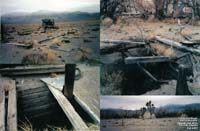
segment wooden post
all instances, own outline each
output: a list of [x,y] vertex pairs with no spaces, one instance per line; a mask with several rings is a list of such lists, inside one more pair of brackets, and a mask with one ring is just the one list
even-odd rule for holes
[[71,99],[73,98],[73,93],[74,85],[75,75],[76,65],[74,64],[66,64],[65,67],[65,81],[64,85],[63,90],[64,95],[68,98]]
[[183,65],[180,65],[179,68],[178,76],[176,88],[176,95],[192,95],[192,94],[189,90],[188,83],[187,85],[186,72],[187,68]]
[[2,42],[6,39],[4,37],[5,33],[4,30],[5,32],[3,24],[1,22],[1,42]]

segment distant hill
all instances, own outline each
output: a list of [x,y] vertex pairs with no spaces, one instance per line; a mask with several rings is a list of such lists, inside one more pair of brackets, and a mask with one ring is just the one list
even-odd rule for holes
[[18,24],[35,23],[40,23],[42,19],[46,18],[50,18],[53,19],[57,22],[71,22],[75,21],[92,20],[99,20],[100,15],[99,13],[95,13],[79,12],[53,12],[41,10],[42,11],[39,11],[31,13],[19,12],[15,12],[8,14],[6,14],[2,15],[1,20],[2,23],[7,24]]
[[[139,118],[140,112],[140,110],[132,110],[116,109],[101,109],[101,118],[124,118],[122,117],[129,118]],[[157,114],[160,110],[165,111],[165,113],[169,113],[167,115],[170,113],[174,113],[183,112],[187,110],[191,111],[198,110],[196,111],[200,112],[200,103],[191,103],[193,104],[179,105],[168,105],[156,108],[155,113]],[[194,115],[197,116],[197,115],[198,114]],[[199,115],[198,116],[199,118]]]
[[174,112],[181,111],[188,109],[195,109],[200,110],[200,104],[198,103],[192,103],[194,104],[180,105],[165,105],[167,106],[160,107],[160,109],[164,109],[170,112]]

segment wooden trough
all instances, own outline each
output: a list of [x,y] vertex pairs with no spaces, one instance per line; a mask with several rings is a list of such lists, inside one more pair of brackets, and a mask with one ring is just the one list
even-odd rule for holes
[[[88,105],[84,103],[81,99],[74,95],[73,90],[74,86],[75,74],[75,68],[70,68],[71,66],[76,67],[75,65],[43,65],[41,66],[21,66],[8,68],[4,68],[0,69],[1,74],[4,78],[5,76],[16,80],[8,80],[0,78],[0,83],[1,89],[9,87],[8,98],[8,109],[3,108],[6,107],[6,90],[1,90],[2,95],[3,97],[0,102],[0,130],[3,131],[7,129],[13,129],[10,131],[17,131],[17,126],[20,122],[24,117],[34,123],[45,123],[44,121],[38,122],[44,118],[50,121],[60,121],[64,123],[69,122],[72,127],[69,129],[81,130],[85,130],[89,129],[88,125],[86,121],[87,117],[91,118],[90,122],[95,125],[99,125],[100,121],[99,119],[93,112]],[[60,84],[64,85],[63,91],[59,90],[55,86],[50,83],[41,80],[48,78],[53,73],[59,74],[63,75],[65,73],[65,82]],[[82,117],[79,111],[79,108],[85,112],[86,116]],[[78,109],[74,103],[78,103]],[[17,123],[17,115],[18,117],[18,124]],[[8,115],[7,119],[4,118]],[[57,115],[56,119],[53,118]],[[9,96],[12,95],[12,97]],[[15,114],[12,113],[15,112]]]

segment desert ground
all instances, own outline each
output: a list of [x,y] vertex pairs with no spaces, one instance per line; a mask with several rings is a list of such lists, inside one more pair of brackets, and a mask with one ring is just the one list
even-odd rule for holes
[[58,29],[49,29],[44,33],[41,28],[42,23],[34,24],[9,24],[5,25],[5,41],[0,46],[0,64],[9,64],[7,63],[13,64],[13,63],[17,64],[21,63],[30,64],[53,64],[81,62],[90,62],[92,63],[98,61],[99,43],[99,21],[92,21],[67,22],[54,23]]
[[[117,119],[101,120],[101,130],[104,131],[192,131],[190,130],[186,130],[185,128],[179,127],[177,125],[178,120],[179,122],[179,118],[160,118],[158,119],[127,119],[121,120],[123,119]],[[196,130],[192,130],[194,131],[198,131],[198,129]]]

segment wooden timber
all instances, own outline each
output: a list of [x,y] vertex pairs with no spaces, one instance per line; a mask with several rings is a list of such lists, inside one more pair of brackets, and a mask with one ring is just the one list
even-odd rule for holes
[[159,36],[154,37],[157,38],[155,39],[166,45],[174,47],[178,49],[179,50],[187,51],[199,56],[200,56],[200,50],[199,49],[191,48],[193,47],[188,47],[184,45],[183,45],[180,43],[169,39],[163,38],[162,38]]
[[155,63],[166,62],[170,62],[173,60],[169,57],[163,56],[148,56],[144,57],[129,57],[125,58],[125,64],[130,64],[145,63]]
[[[0,130],[3,131],[7,130],[10,131],[17,131],[17,107],[16,92],[15,81],[7,78],[1,78],[0,83]],[[8,99],[7,103],[6,104],[6,99]],[[8,95],[6,98],[6,94],[8,94]],[[8,106],[5,106],[6,105]]]
[[50,85],[48,85],[48,87],[57,101],[61,107],[63,111],[66,115],[70,121],[73,126],[75,130],[87,130],[88,128],[87,126],[82,119],[75,110],[74,108],[66,97],[64,96],[62,92]]
[[138,41],[124,40],[101,40],[101,43],[107,43],[120,44],[128,44],[132,45],[137,44],[143,45],[147,44],[143,41]]
[[17,131],[17,99],[16,95],[17,96],[16,92],[15,81],[13,80],[9,80],[10,84],[9,94],[7,95],[9,95],[8,98],[8,111],[7,116],[8,130],[11,131]]
[[9,76],[22,75],[32,75],[36,74],[39,75],[37,74],[54,73],[64,73],[65,69],[64,67],[66,66],[62,65],[42,65],[40,66],[31,66],[23,67],[25,66],[21,67],[8,68],[4,68],[0,69],[1,75]]
[[5,131],[5,93],[2,86],[1,85],[3,84],[0,83],[0,129],[1,131]]

